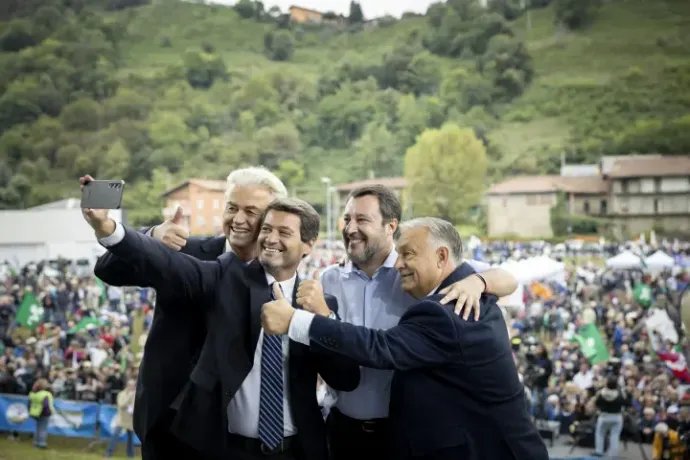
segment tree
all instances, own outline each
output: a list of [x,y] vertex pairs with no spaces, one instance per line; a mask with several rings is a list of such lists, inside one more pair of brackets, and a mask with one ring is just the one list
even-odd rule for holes
[[376,122],[372,122],[367,125],[362,136],[355,142],[354,146],[355,152],[353,166],[356,171],[356,177],[366,177],[373,172],[376,177],[395,176],[399,175],[401,171],[401,165],[398,144],[396,138],[387,128],[384,123]]
[[348,19],[349,24],[354,24],[364,22],[364,16],[362,11],[361,6],[358,2],[352,1],[351,0]]
[[264,42],[265,50],[270,59],[277,61],[289,61],[294,52],[295,41],[292,33],[289,30],[281,29],[272,34],[265,36]]
[[487,159],[485,147],[471,128],[462,128],[452,124],[447,124],[438,129],[427,129],[418,139],[416,144],[408,149],[405,155],[405,176],[408,180],[410,195],[414,198],[413,207],[415,215],[435,216],[457,223],[466,221],[468,211],[479,203],[482,196],[487,168]]
[[601,0],[556,0],[555,5],[555,18],[557,23],[562,24],[572,30],[581,29],[588,26],[592,21]]

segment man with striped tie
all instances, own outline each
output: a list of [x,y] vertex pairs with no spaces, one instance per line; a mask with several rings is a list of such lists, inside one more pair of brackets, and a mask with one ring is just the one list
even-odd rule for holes
[[[310,253],[318,236],[320,221],[318,213],[305,201],[283,198],[272,202],[262,216],[258,239],[258,259],[246,266],[225,254],[212,262],[200,261],[168,249],[159,242],[108,219],[106,211],[84,209],[84,215],[103,245],[138,271],[148,273],[155,288],[163,288],[190,300],[190,314],[205,314],[208,331],[205,344],[187,387],[176,403],[184,417],[177,417],[172,428],[174,433],[192,447],[210,458],[259,459],[269,455],[278,460],[327,460],[325,425],[316,398],[317,373],[330,386],[342,391],[352,391],[359,384],[359,368],[352,360],[330,356],[290,340],[285,336],[264,336],[260,317],[262,306],[274,302],[287,302],[296,306],[297,267],[302,259]],[[327,307],[315,313],[335,318],[338,307],[335,298],[327,296]]]

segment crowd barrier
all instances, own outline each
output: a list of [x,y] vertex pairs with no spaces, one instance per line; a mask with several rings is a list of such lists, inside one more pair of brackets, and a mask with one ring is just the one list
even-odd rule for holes
[[[115,406],[90,402],[55,399],[54,404],[56,411],[49,420],[48,435],[84,438],[104,438],[108,439],[113,435],[115,417],[117,410]],[[28,407],[28,396],[0,394],[0,432],[35,432],[35,420],[29,416]],[[126,441],[126,434],[124,431],[120,437],[122,441]],[[140,440],[134,435],[135,445],[140,445]]]

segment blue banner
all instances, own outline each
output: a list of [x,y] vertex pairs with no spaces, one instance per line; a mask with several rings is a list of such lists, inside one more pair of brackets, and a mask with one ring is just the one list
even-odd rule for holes
[[[116,407],[111,405],[100,405],[99,419],[100,427],[100,434],[101,438],[112,438],[116,425],[115,417],[117,413]],[[126,442],[126,431],[123,431],[119,437],[119,441]],[[134,433],[134,445],[138,446],[142,445],[139,439]]]
[[[56,413],[52,415],[49,421],[48,434],[52,435],[73,437],[94,438],[99,409],[99,404],[90,402],[55,400],[54,405]],[[28,397],[16,395],[0,395],[0,431],[34,432],[35,428],[35,420],[29,416],[28,407]]]
[[28,406],[28,399],[26,396],[8,395],[0,395],[0,431],[32,432],[35,431],[35,421],[29,417]]
[[95,437],[96,427],[96,423],[98,419],[99,404],[92,402],[69,401],[63,400],[54,400],[54,406],[56,411],[49,420],[48,435],[55,435],[72,437],[91,438]]

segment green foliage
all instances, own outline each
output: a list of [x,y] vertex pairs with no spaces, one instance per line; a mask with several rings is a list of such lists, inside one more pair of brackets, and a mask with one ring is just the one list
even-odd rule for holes
[[555,204],[550,210],[550,221],[553,234],[557,236],[563,236],[571,234],[584,235],[588,235],[599,234],[605,230],[607,225],[606,221],[592,217],[580,215],[572,214],[568,211],[568,204],[567,197],[564,193],[560,193]]
[[275,61],[289,61],[293,54],[295,47],[295,40],[293,35],[289,30],[279,29],[274,32],[266,33],[264,40],[264,47],[266,55],[271,59]]
[[593,20],[597,8],[600,4],[601,0],[555,0],[555,11],[556,21],[572,30],[581,29],[591,24]]
[[352,24],[360,23],[364,21],[364,16],[361,7],[361,5],[353,0],[350,3],[348,22]]
[[[569,161],[595,161],[600,155],[655,152],[681,154],[690,150],[690,59],[687,54],[690,7],[674,0],[663,10],[641,0],[605,3],[597,10],[597,19],[580,33],[565,33],[554,23],[555,5],[530,10],[531,29],[515,0],[494,0],[487,11],[474,0],[455,0],[430,6],[426,17],[407,14],[403,20],[363,24],[354,1],[350,25],[336,23],[295,25],[275,7],[265,12],[262,2],[240,1],[235,7],[211,6],[173,0],[150,2],[127,0],[7,0],[0,11],[0,107],[0,207],[22,207],[76,195],[74,178],[83,173],[128,181],[125,205],[133,225],[159,222],[163,190],[189,176],[224,179],[232,168],[261,163],[277,172],[290,189],[319,206],[323,198],[322,176],[342,184],[372,175],[423,177],[427,186],[415,189],[415,212],[434,212],[461,222],[468,220],[488,173],[494,181],[511,174],[557,172],[561,152],[566,151]],[[441,151],[450,158],[463,158],[467,150],[480,156],[460,161],[439,160],[432,179],[417,172],[438,162],[429,158]],[[414,152],[425,161],[407,170],[407,152]],[[437,203],[435,196],[469,196],[454,203]],[[436,139],[452,138],[456,148],[440,148]]]
[[[410,196],[414,198],[413,211],[415,215],[437,216],[458,223],[468,221],[468,211],[478,203],[482,196],[487,165],[486,151],[481,141],[477,139],[472,129],[459,127],[453,124],[446,124],[440,129],[426,130],[417,140],[416,144],[407,150],[405,157],[405,176],[408,180]],[[457,177],[462,177],[463,181],[458,181]]]

